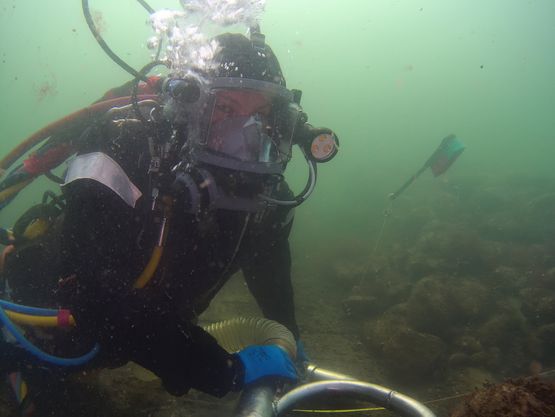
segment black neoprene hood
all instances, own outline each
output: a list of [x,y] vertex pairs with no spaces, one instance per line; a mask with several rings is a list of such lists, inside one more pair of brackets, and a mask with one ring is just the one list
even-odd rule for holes
[[286,83],[284,78],[278,60],[269,46],[265,44],[261,46],[254,43],[246,37],[240,34],[232,33],[225,33],[214,38],[220,44],[220,49],[216,55],[215,60],[217,64],[215,77],[228,77],[243,78],[264,81],[278,84],[285,87]]

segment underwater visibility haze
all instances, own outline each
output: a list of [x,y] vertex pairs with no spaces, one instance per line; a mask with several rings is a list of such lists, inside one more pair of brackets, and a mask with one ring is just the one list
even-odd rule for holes
[[[527,414],[516,405],[506,412],[492,407],[481,415],[555,415],[555,405],[554,385],[541,386],[555,368],[555,56],[555,2],[548,0],[319,0],[266,0],[259,27],[278,58],[289,89],[302,89],[302,105],[312,125],[331,127],[339,139],[339,155],[318,168],[318,183],[312,196],[296,209],[291,245],[298,321],[309,358],[327,368],[407,393],[423,401],[467,394],[485,382],[500,383],[508,378],[543,377],[537,380],[513,380],[505,389],[537,405],[537,414]],[[99,99],[105,92],[132,79],[98,45],[87,26],[79,0],[35,1],[0,0],[0,158],[38,129]],[[217,415],[230,410],[226,402],[195,394],[176,400],[164,393],[156,380],[126,368],[105,372],[81,383],[101,392],[115,416]],[[136,70],[144,67],[157,51],[148,45],[154,35],[146,9],[133,0],[91,0],[89,4],[95,25],[112,50]],[[207,312],[207,320],[225,319],[240,315],[261,315],[239,277],[226,286]],[[437,177],[427,168],[394,200],[388,198],[427,162],[444,138],[454,133],[465,150],[446,171]],[[58,190],[56,185],[41,177],[0,212],[0,227],[9,228],[28,207],[39,202],[44,189]],[[470,409],[493,400],[507,404],[507,398],[495,390],[485,399],[477,395],[461,406],[462,397],[428,404],[440,416],[470,417]],[[285,175],[296,193],[303,189],[308,173],[302,155],[297,149]],[[179,0],[149,0],[151,8],[180,10]],[[11,393],[6,389],[0,401],[0,416],[9,415]],[[244,24],[217,29],[247,33]],[[351,415],[385,415],[382,410]],[[75,396],[75,402],[87,403],[87,397]]]

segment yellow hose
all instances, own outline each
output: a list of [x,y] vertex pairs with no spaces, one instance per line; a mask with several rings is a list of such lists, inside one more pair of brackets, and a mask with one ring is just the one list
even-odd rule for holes
[[0,192],[0,203],[3,203],[16,194],[24,188],[30,183],[34,180],[34,178],[30,178],[19,183],[13,185],[7,188]]
[[32,240],[37,238],[43,235],[47,231],[50,226],[50,222],[45,219],[37,218],[30,222],[23,233],[23,237],[28,240]]
[[136,280],[133,286],[134,288],[139,289],[144,288],[152,278],[158,267],[163,253],[163,249],[167,238],[170,221],[169,220],[171,216],[172,201],[169,196],[162,197],[163,210],[164,214],[160,227],[158,241],[152,252],[151,258],[142,272]]
[[284,349],[293,360],[296,356],[296,344],[295,339],[291,332],[284,326],[272,320],[261,318],[248,318],[240,317],[203,326],[203,329],[214,337],[223,348],[230,353],[237,352],[246,347],[252,345],[264,345],[273,344],[278,345]]
[[161,257],[163,252],[163,246],[155,246],[152,253],[151,257],[148,263],[145,268],[140,275],[136,280],[134,284],[134,288],[138,288],[139,289],[144,287],[150,280],[154,274],[160,262]]
[[[31,315],[5,310],[6,314],[10,319],[18,324],[24,325],[44,327],[58,327],[59,325],[57,316],[39,316]],[[69,325],[75,326],[75,322],[74,317],[70,314],[69,321]]]

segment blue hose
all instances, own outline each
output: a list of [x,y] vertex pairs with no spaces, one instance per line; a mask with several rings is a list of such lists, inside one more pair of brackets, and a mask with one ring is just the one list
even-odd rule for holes
[[33,307],[17,304],[4,300],[0,299],[0,307],[11,311],[19,313],[32,315],[37,316],[57,316],[59,310],[53,309]]
[[74,358],[63,358],[51,355],[43,351],[34,345],[28,340],[24,336],[11,321],[4,311],[4,309],[0,307],[0,320],[7,330],[10,332],[23,348],[39,359],[43,361],[54,365],[66,367],[73,366],[80,366],[85,364],[97,355],[100,346],[97,344],[87,353],[82,356]]

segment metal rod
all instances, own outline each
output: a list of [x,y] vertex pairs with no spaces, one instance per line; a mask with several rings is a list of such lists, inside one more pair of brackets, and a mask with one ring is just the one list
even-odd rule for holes
[[306,376],[309,381],[335,380],[355,380],[355,378],[337,372],[324,369],[317,366],[309,363],[306,367]]

